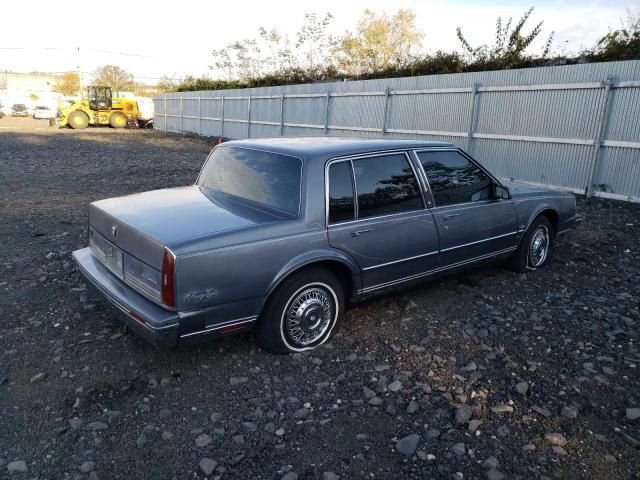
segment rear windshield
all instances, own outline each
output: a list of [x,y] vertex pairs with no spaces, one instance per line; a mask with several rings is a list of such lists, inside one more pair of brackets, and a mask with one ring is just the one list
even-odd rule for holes
[[301,160],[295,157],[256,150],[236,147],[217,147],[205,164],[197,182],[199,186],[216,190],[227,194],[271,207],[284,212],[297,215],[299,211],[302,166]]

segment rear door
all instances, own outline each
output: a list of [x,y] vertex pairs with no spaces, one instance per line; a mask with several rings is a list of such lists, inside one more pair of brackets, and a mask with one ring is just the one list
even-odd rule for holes
[[406,152],[391,152],[331,161],[327,169],[328,198],[327,203],[327,220],[329,241],[332,246],[348,253],[357,261],[362,271],[364,291],[371,290],[415,276],[436,267],[438,247],[437,230],[431,212],[425,209],[425,200],[416,175],[414,165]]
[[519,237],[516,212],[512,200],[494,198],[494,180],[470,158],[457,149],[433,149],[415,152],[426,174],[434,202],[433,213],[440,237],[440,258],[442,267],[465,262],[507,251],[515,247]]

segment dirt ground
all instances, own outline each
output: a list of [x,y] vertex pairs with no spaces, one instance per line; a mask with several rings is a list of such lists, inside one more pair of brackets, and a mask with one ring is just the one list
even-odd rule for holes
[[46,121],[3,118],[0,127],[0,478],[23,479],[326,479],[515,479],[640,479],[640,245],[640,206],[621,202],[579,199],[579,210],[587,218],[579,229],[558,241],[555,260],[547,268],[520,276],[495,265],[392,293],[350,307],[339,335],[328,345],[308,355],[274,356],[260,350],[250,333],[172,352],[160,352],[122,328],[106,305],[89,292],[73,265],[69,254],[87,243],[87,204],[96,199],[192,183],[210,147],[206,140],[141,131],[102,129],[77,131],[47,127]]

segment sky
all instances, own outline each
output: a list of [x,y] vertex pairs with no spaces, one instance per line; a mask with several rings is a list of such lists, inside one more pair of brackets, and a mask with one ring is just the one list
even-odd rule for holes
[[353,28],[365,8],[375,11],[392,13],[401,7],[415,10],[418,27],[425,33],[424,46],[425,51],[444,50],[460,50],[455,31],[459,25],[473,46],[492,42],[497,16],[518,18],[533,4],[536,9],[530,21],[531,26],[544,19],[543,32],[537,45],[532,46],[532,52],[539,51],[549,32],[555,31],[554,47],[557,51],[575,52],[592,45],[611,28],[617,28],[629,10],[640,12],[640,0],[558,0],[554,1],[458,0],[323,0],[319,1],[289,0],[252,1],[248,0],[217,2],[208,0],[154,1],[109,0],[99,1],[3,0],[3,20],[0,30],[0,70],[61,72],[68,70],[78,70],[90,73],[103,64],[116,64],[134,74],[139,81],[152,84],[161,76],[218,76],[208,68],[212,63],[211,52],[234,40],[256,36],[259,27],[275,28],[293,39],[305,13],[316,12],[320,15],[330,11],[334,17],[329,33],[336,35]]

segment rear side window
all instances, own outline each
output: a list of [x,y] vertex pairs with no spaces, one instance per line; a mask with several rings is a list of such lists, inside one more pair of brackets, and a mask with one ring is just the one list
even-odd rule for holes
[[300,158],[251,149],[224,146],[216,148],[205,164],[196,185],[216,190],[243,199],[258,203],[291,214],[297,215],[299,211],[302,167]]
[[459,152],[453,151],[430,151],[428,152],[419,152],[418,156],[427,176],[436,206],[449,205],[491,199],[491,178]]
[[331,165],[329,169],[329,223],[333,223],[347,221],[355,220],[355,209],[352,174],[350,162],[339,162]]
[[408,161],[404,154],[390,154],[354,160],[353,165],[355,176],[358,206],[358,219],[376,216],[392,214],[424,208],[418,182]]

